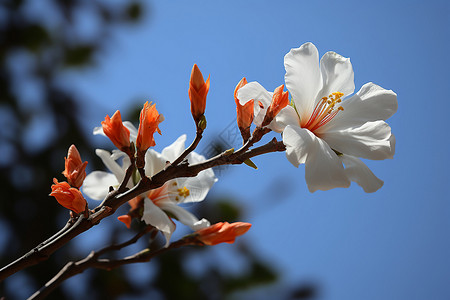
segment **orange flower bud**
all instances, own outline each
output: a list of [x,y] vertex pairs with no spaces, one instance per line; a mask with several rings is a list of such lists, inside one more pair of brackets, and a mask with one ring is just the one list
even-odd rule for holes
[[105,135],[110,139],[117,148],[125,152],[128,152],[130,147],[130,133],[128,129],[123,125],[121,116],[120,111],[117,110],[111,118],[107,115],[104,121],[101,122]]
[[117,219],[122,222],[126,225],[128,229],[130,228],[132,219],[131,216],[127,215],[122,215],[117,218]]
[[161,132],[158,126],[164,119],[162,115],[160,115],[156,109],[155,104],[151,105],[151,103],[146,102],[140,114],[140,121],[136,143],[137,149],[144,153],[148,148],[155,145],[153,134],[157,131],[160,135]]
[[130,204],[130,209],[128,213],[126,215],[122,215],[117,218],[120,221],[124,223],[127,227],[128,228],[130,228],[131,224],[133,218],[141,218],[142,212],[141,207],[142,209],[144,204],[143,202],[145,198],[139,195],[140,196],[135,197],[128,201],[129,206]]
[[275,89],[270,106],[268,108],[265,117],[263,121],[262,126],[267,126],[275,117],[281,110],[289,104],[289,96],[287,91],[283,93],[284,85],[284,84]]
[[73,187],[80,188],[86,176],[86,172],[85,169],[88,162],[86,160],[83,164],[80,155],[74,144],[69,147],[67,158],[65,158],[65,169],[62,174],[66,177],[69,183]]
[[66,208],[71,210],[78,214],[84,212],[88,203],[86,201],[79,190],[75,188],[70,187],[70,186],[67,182],[63,182],[59,183],[56,178],[54,181],[55,184],[51,186],[52,191],[49,196],[54,196],[58,202],[60,204]]
[[207,94],[209,90],[210,84],[210,76],[205,82],[201,72],[196,64],[194,64],[191,73],[189,89],[189,96],[191,103],[191,113],[197,125],[205,111]]
[[250,127],[254,117],[254,102],[255,101],[251,100],[244,105],[241,105],[237,97],[237,93],[240,88],[247,84],[245,76],[237,85],[234,92],[234,98],[236,103],[237,119],[237,123],[245,143],[250,137]]
[[251,223],[237,222],[230,224],[227,222],[220,222],[210,226],[196,231],[197,239],[206,245],[215,245],[221,243],[234,243],[236,237],[244,234],[251,228]]

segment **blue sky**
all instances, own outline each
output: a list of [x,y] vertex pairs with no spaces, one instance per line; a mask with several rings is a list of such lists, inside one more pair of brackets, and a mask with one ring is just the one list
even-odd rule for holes
[[[259,250],[261,256],[271,261],[283,274],[284,282],[317,281],[321,288],[321,299],[448,299],[450,295],[450,241],[449,166],[448,104],[450,33],[450,4],[446,1],[259,1],[149,1],[148,15],[140,25],[118,30],[104,53],[98,57],[99,68],[86,70],[81,74],[67,74],[67,83],[85,99],[85,127],[87,133],[109,114],[119,109],[125,114],[134,106],[151,99],[166,119],[160,127],[164,134],[155,138],[159,151],[184,133],[193,138],[195,129],[190,115],[187,91],[192,64],[197,63],[205,76],[211,73],[211,86],[207,106],[208,126],[204,143],[198,147],[203,150],[212,138],[224,132],[235,118],[234,87],[244,75],[250,81],[257,81],[270,90],[284,83],[283,57],[290,50],[310,40],[316,45],[321,55],[330,50],[350,58],[354,68],[356,91],[365,83],[371,81],[398,94],[399,110],[388,122],[397,138],[396,154],[393,160],[366,162],[375,174],[385,182],[384,188],[373,194],[366,194],[355,184],[347,188],[309,194],[304,179],[304,167],[294,168],[281,152],[254,159],[259,171],[244,166],[232,167],[220,174],[220,179],[212,191],[215,195],[226,194],[237,199],[245,210],[253,227],[245,237]],[[88,30],[91,23],[87,15],[85,22]]]

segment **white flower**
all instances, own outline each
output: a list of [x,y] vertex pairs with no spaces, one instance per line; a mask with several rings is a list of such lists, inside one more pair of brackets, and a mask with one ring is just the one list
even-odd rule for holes
[[[328,52],[320,59],[316,47],[311,43],[305,43],[300,48],[292,49],[284,58],[286,73],[285,78],[286,86],[292,97],[292,106],[285,107],[270,125],[271,130],[282,132],[288,160],[296,167],[305,163],[305,176],[309,191],[326,190],[338,187],[348,187],[352,180],[363,188],[365,192],[376,192],[383,184],[358,157],[375,160],[392,158],[395,151],[395,138],[385,120],[395,113],[398,105],[396,95],[393,91],[384,89],[372,83],[367,83],[355,94],[345,99],[344,98],[354,92],[354,76],[350,59],[333,52]],[[250,83],[239,90],[238,96],[242,105],[250,99],[264,100],[267,92],[262,86],[256,83]]]
[[[184,203],[203,201],[209,190],[217,180],[212,169],[208,169],[201,172],[195,177],[183,178],[179,178],[167,181],[164,185],[139,196],[144,198],[144,212],[141,220],[155,227],[163,233],[166,239],[166,246],[168,246],[171,236],[175,229],[175,224],[166,213],[171,213],[177,220],[195,230],[209,226],[210,224],[206,219],[198,220],[194,215],[178,205]],[[120,151],[116,150],[112,154],[105,150],[97,149],[96,154],[100,157],[112,174],[107,172],[95,171],[89,174],[84,181],[83,192],[92,199],[98,200],[102,200],[107,196],[109,186],[118,186],[123,179],[130,162],[126,154]],[[145,173],[149,178],[164,169],[167,161],[173,161],[185,150],[185,145],[186,135],[182,135],[171,145],[163,149],[161,154],[152,149],[147,150],[145,158]],[[187,158],[189,163],[193,164],[201,162],[206,159],[202,156],[192,151]],[[127,186],[132,187],[138,183],[131,178]],[[117,163],[120,158],[122,158],[122,164]]]

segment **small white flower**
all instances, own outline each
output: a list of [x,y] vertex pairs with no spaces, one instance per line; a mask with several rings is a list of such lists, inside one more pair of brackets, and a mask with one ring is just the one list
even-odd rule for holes
[[[376,192],[383,184],[358,157],[375,160],[392,158],[395,151],[395,138],[385,120],[395,113],[398,105],[396,95],[393,91],[384,89],[372,83],[366,83],[355,95],[343,99],[354,92],[354,76],[350,59],[333,52],[328,52],[320,59],[316,47],[311,43],[305,43],[299,48],[291,50],[285,57],[284,61],[286,72],[285,78],[286,86],[292,97],[292,106],[285,107],[270,125],[271,130],[282,132],[288,160],[296,167],[305,163],[305,176],[309,191],[326,190],[338,187],[348,187],[352,180],[363,188],[365,192]],[[251,99],[266,101],[267,91],[258,83],[250,83],[239,90],[238,97],[242,105]]]
[[[206,219],[199,220],[191,213],[178,205],[184,203],[203,201],[212,186],[217,180],[212,169],[208,169],[201,172],[195,177],[173,179],[168,181],[161,187],[138,196],[144,198],[144,210],[142,218],[143,221],[155,227],[163,233],[166,239],[166,246],[169,246],[170,238],[175,229],[175,224],[167,214],[169,213],[182,223],[188,226],[193,230],[197,230],[211,225]],[[87,176],[84,182],[83,191],[86,195],[95,200],[103,200],[107,195],[109,186],[117,187],[123,179],[130,162],[126,154],[118,150],[112,152],[112,154],[105,150],[97,149],[96,153],[102,160],[111,173],[99,171],[94,171]],[[146,176],[151,177],[164,169],[167,161],[173,161],[185,150],[185,145],[186,135],[182,135],[172,144],[159,153],[152,149],[147,150],[145,158],[145,172]],[[194,164],[206,160],[202,155],[192,152],[187,157],[189,163]],[[133,181],[133,175],[127,186],[131,188],[138,183]],[[117,162],[122,158],[122,164]],[[129,128],[131,132],[133,128]]]

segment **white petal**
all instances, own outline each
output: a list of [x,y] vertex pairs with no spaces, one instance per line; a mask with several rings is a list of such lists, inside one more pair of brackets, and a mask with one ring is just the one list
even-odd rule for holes
[[[120,150],[116,149],[114,149],[113,151],[112,149],[111,159],[112,159],[116,161],[122,158],[127,157],[129,162],[129,160],[128,155],[124,152]],[[122,169],[126,169],[127,168],[122,166]],[[128,163],[127,167],[128,167],[130,163]]]
[[394,134],[391,134],[390,139],[389,137],[390,146],[392,154],[392,157],[395,153],[395,149],[396,141]]
[[386,90],[379,86],[372,83],[367,83],[354,95],[344,100],[341,105],[344,109],[344,111],[340,112],[327,124],[321,128],[318,132],[325,132],[331,129],[342,129],[360,126],[367,122],[372,121],[385,120],[392,116],[398,109],[397,96],[392,90]]
[[128,129],[129,129],[130,133],[130,141],[136,141],[137,136],[138,132],[138,131],[134,125],[129,121],[123,121],[123,125]]
[[[253,122],[256,126],[260,126],[262,123],[266,114],[267,108],[271,105],[273,93],[269,92],[257,82],[250,82],[238,90],[237,96],[239,100],[241,105],[243,105],[249,101],[253,99],[254,101],[254,117]],[[262,104],[262,107],[259,105]]]
[[247,84],[238,90],[237,97],[238,98],[241,105],[245,104],[249,101],[253,99],[256,105],[259,100],[262,104],[267,107],[269,106],[272,100],[272,96],[262,85],[255,81]]
[[291,94],[294,102],[299,113],[300,118],[307,120],[312,113],[314,107],[314,103],[317,97],[318,93],[322,88],[322,77],[319,65],[319,57],[317,48],[311,43],[305,43],[300,48],[292,49],[284,56],[284,63],[286,71],[285,77],[286,87]]
[[174,215],[177,220],[183,224],[190,227],[191,229],[196,230],[194,225],[199,225],[198,222],[199,222],[198,218],[191,213],[185,209],[169,201],[162,201],[158,203],[158,205],[161,209]]
[[101,171],[94,171],[87,175],[83,183],[82,189],[83,193],[87,195],[90,198],[94,200],[103,200],[109,192],[109,186],[118,186],[119,184],[116,177],[113,174]]
[[299,126],[299,122],[300,122],[299,118],[295,110],[292,106],[288,105],[280,111],[273,121],[270,123],[269,128],[274,131],[280,133],[284,130],[286,126],[290,125],[295,126]]
[[150,149],[146,152],[145,157],[145,168],[144,166],[145,174],[149,177],[151,177],[157,173],[165,168],[167,160],[159,153],[152,149]]
[[305,129],[295,126],[288,125],[283,132],[282,138],[283,142],[286,147],[286,156],[289,161],[296,167],[297,167],[301,164],[305,163],[308,154],[311,150],[313,146],[313,134],[309,130]]
[[[170,186],[175,189],[186,187],[189,191],[189,196],[185,197],[186,198],[178,196],[178,202],[183,203],[196,202],[203,201],[214,183],[218,181],[212,169],[207,169],[202,171],[195,177],[180,178],[176,178],[177,186]],[[188,162],[191,164],[199,163],[205,161],[205,157],[199,154],[193,152],[188,155]],[[174,190],[174,194],[176,194],[176,190]]]
[[369,168],[359,159],[353,156],[345,155],[340,156],[343,161],[345,165],[345,171],[349,179],[355,182],[364,189],[365,193],[373,193],[379,189],[383,186],[384,182],[375,176]]
[[199,202],[204,200],[212,186],[218,179],[205,172],[210,170],[206,170],[199,173],[196,177],[188,178],[180,178],[176,179],[178,188],[186,187],[189,191],[189,196],[185,197],[179,197],[180,203]]
[[195,223],[193,225],[191,228],[196,231],[207,227],[211,226],[210,222],[207,219],[203,218],[202,219]]
[[319,138],[313,135],[313,145],[310,152],[308,153],[305,165],[305,178],[310,192],[313,192],[317,190],[322,190],[324,191],[339,187],[343,187],[346,188],[350,186],[350,181],[346,175],[341,161],[335,152],[330,148],[326,142]]
[[[123,125],[130,131],[130,141],[135,141],[137,137],[138,130],[136,128],[131,122],[127,121],[123,121]],[[104,135],[103,127],[101,126],[97,127],[96,126],[93,130],[93,134],[96,135],[102,135],[106,137],[105,133]]]
[[100,135],[107,136],[104,133],[103,128],[104,127],[100,126],[98,127],[94,127],[93,131],[93,135]]
[[383,121],[376,121],[374,122],[368,122],[359,127],[350,128],[345,130],[335,130],[333,129],[321,135],[321,136],[330,146],[332,148],[342,153],[354,156],[375,160],[381,160],[391,158],[393,158],[395,147],[395,139],[392,138],[391,129],[388,124]]
[[354,74],[352,66],[349,58],[346,58],[334,52],[327,52],[321,59],[320,63],[320,67],[322,75],[323,83],[323,87],[321,91],[316,99],[316,101],[334,92],[340,92],[347,96],[353,93],[355,88],[354,81]]
[[165,160],[172,162],[176,160],[182,153],[185,149],[186,134],[183,134],[174,142],[170,145],[163,149],[161,153]]
[[116,177],[118,181],[118,182],[122,182],[123,179],[125,175],[125,170],[111,157],[111,153],[105,150],[101,149],[96,149],[95,151],[97,155],[98,156],[99,156],[105,165]]
[[205,161],[207,159],[204,156],[195,152],[191,152],[187,157],[189,164],[195,164],[200,163]]
[[316,136],[308,130],[299,127],[287,126],[283,133],[283,142],[286,146],[286,155],[289,161],[296,167],[301,163],[305,163],[305,176],[309,191],[313,192],[317,190],[327,190],[338,187],[348,187],[350,182],[345,173],[341,162],[335,152],[328,146],[326,142]]
[[174,223],[170,219],[164,211],[163,211],[150,200],[147,197],[144,201],[144,210],[143,214],[142,219],[145,223],[151,225],[155,227],[162,232],[166,239],[165,248],[170,244],[170,238],[176,227]]

